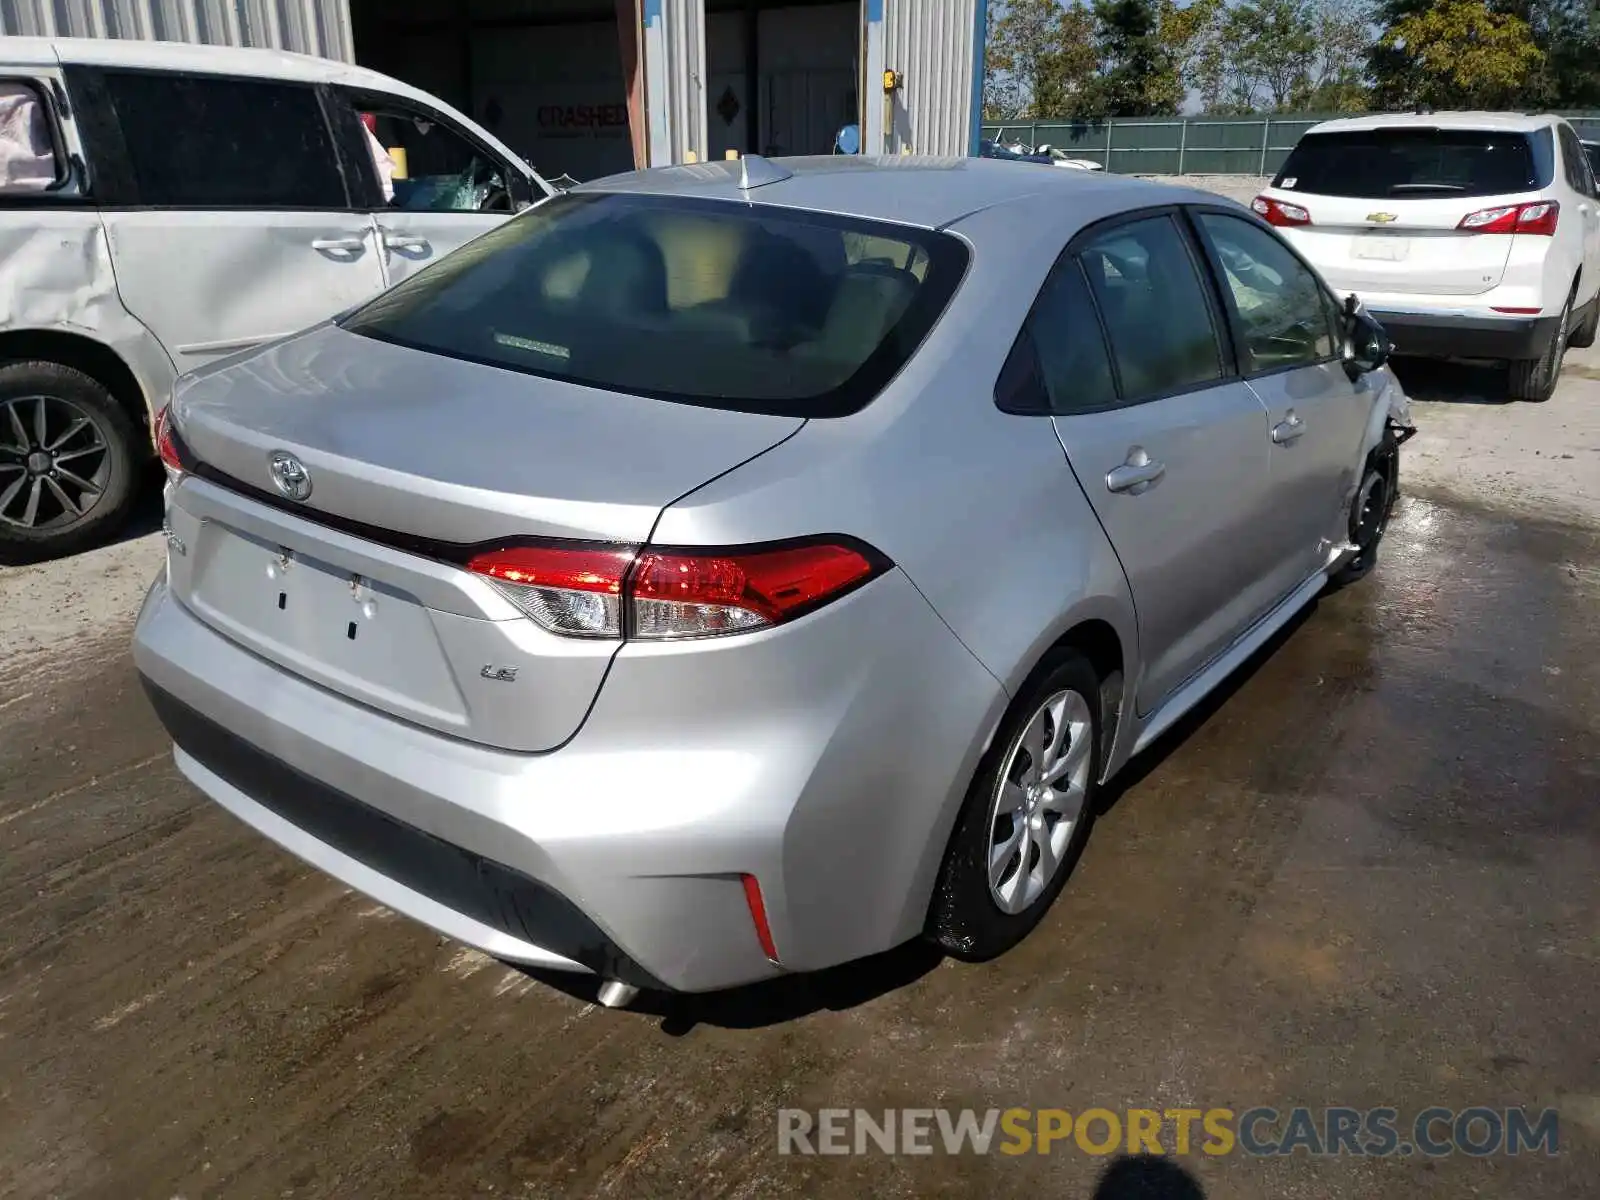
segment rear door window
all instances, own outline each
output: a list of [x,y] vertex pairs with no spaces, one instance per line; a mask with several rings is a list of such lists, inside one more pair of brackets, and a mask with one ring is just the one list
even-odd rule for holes
[[1212,312],[1186,238],[1170,216],[1164,215],[1117,225],[1091,237],[1077,253],[1109,335],[1123,402],[1136,402],[1189,389],[1223,377],[1222,357]]
[[289,209],[345,209],[349,202],[317,91],[309,85],[175,73],[106,71],[103,77],[125,143],[140,206],[162,207]]
[[1340,197],[1390,198],[1471,197],[1521,193],[1547,187],[1553,176],[1547,129],[1540,136],[1517,132],[1422,128],[1392,128],[1362,131],[1309,134],[1302,138],[1275,179],[1273,187],[1312,194]]
[[953,295],[966,268],[967,250],[947,234],[768,206],[595,192],[564,195],[532,209],[401,284],[345,320],[350,331],[431,352],[595,387],[726,409],[800,416],[835,416],[865,406],[914,354]]

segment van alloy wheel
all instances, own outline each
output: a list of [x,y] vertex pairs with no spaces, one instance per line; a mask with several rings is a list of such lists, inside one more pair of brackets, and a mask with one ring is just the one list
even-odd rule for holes
[[47,395],[25,395],[0,401],[0,524],[27,530],[42,530],[74,524],[89,514],[104,496],[112,463],[106,438],[93,414],[68,399]]

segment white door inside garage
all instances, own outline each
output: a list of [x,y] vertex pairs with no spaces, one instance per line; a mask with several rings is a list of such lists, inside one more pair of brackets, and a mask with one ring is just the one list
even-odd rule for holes
[[729,150],[775,155],[830,154],[839,128],[857,120],[861,10],[860,3],[769,3],[758,0],[708,0],[706,30],[708,154],[719,159]]

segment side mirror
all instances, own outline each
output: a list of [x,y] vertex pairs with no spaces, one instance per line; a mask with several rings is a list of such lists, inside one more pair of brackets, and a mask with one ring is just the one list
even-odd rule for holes
[[1346,373],[1353,382],[1364,374],[1377,370],[1387,363],[1392,346],[1384,327],[1361,307],[1357,297],[1351,293],[1343,304],[1344,343],[1342,349],[1342,359]]

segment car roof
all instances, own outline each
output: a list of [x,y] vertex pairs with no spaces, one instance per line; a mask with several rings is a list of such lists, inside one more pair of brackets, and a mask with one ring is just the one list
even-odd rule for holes
[[1424,128],[1478,130],[1501,130],[1511,132],[1531,132],[1548,127],[1560,121],[1560,117],[1549,114],[1534,114],[1462,111],[1421,114],[1378,114],[1336,119],[1320,123],[1308,130],[1307,134],[1363,131],[1394,128]]
[[372,70],[337,61],[282,50],[134,39],[0,37],[0,58],[20,63],[116,67],[140,70],[167,70],[314,83],[334,83],[379,88],[438,103],[424,92]]
[[[613,175],[574,188],[575,193],[612,192],[706,198],[787,207],[937,229],[994,206],[1059,196],[1063,205],[1081,201],[1085,209],[1100,212],[1175,203],[1217,203],[1216,195],[1123,176],[974,157],[824,155],[767,159],[757,157],[664,167]],[[739,187],[744,163],[758,179],[770,163],[782,178],[744,190]]]

